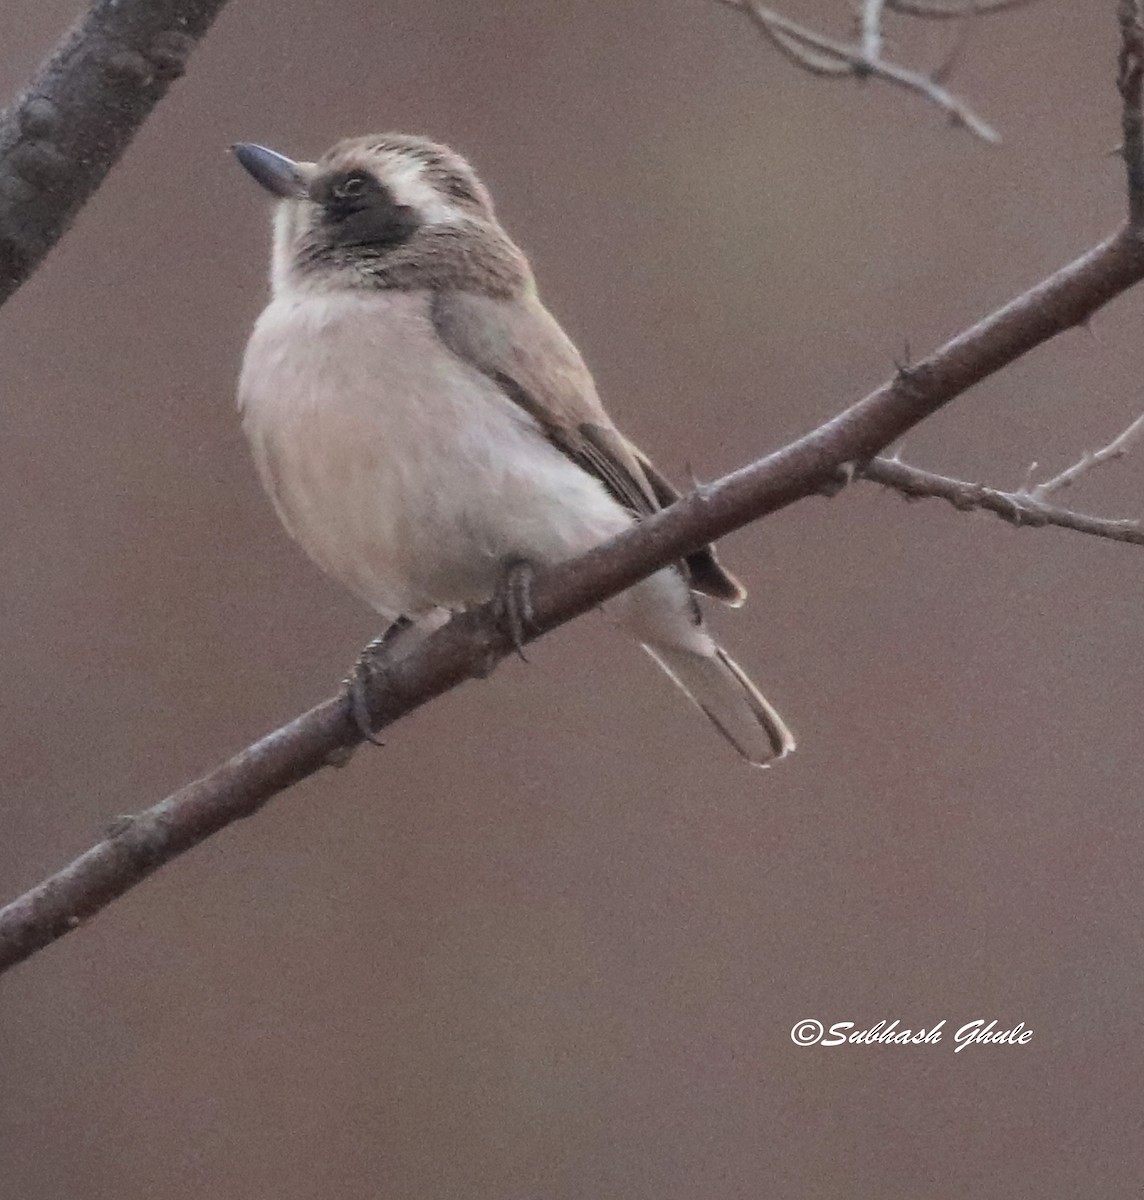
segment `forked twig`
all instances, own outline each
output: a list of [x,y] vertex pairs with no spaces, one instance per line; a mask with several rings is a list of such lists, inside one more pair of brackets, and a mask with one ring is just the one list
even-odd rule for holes
[[962,512],[978,510],[990,512],[1016,527],[1056,527],[1114,541],[1144,546],[1144,531],[1139,520],[1099,518],[1045,503],[1034,490],[1003,491],[980,484],[941,475],[912,466],[895,457],[878,457],[859,469],[856,476],[895,490],[909,499],[942,498]]
[[1095,452],[1086,452],[1073,464],[1055,476],[1028,489],[1027,494],[1036,500],[1041,500],[1073,485],[1092,470],[1110,462],[1125,457],[1144,433],[1144,414],[1142,414],[1111,442]]
[[960,511],[985,510],[1016,526],[1044,527],[1055,526],[1115,541],[1144,545],[1144,531],[1140,520],[1100,518],[1048,503],[1049,497],[1073,485],[1094,469],[1125,457],[1144,434],[1144,413],[1112,440],[1098,451],[1083,453],[1079,459],[1060,473],[1038,484],[1032,482],[1038,464],[1031,465],[1021,486],[1014,491],[1007,491],[926,471],[903,462],[898,452],[890,456],[880,456],[859,467],[855,475],[894,490],[911,499],[932,497],[946,500]]
[[787,59],[807,72],[821,77],[866,79],[875,78],[921,95],[948,114],[952,121],[989,143],[1000,143],[1000,135],[964,100],[943,86],[960,54],[965,37],[963,33],[953,51],[937,70],[928,74],[884,59],[883,17],[887,11],[914,16],[963,19],[990,14],[1034,2],[1030,0],[976,0],[957,6],[931,6],[923,0],[863,0],[859,20],[858,43],[847,43],[810,28],[754,0],[718,0],[726,6],[741,12]]

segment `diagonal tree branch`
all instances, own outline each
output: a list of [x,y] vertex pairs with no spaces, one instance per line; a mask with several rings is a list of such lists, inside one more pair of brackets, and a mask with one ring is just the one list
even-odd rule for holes
[[[955,338],[915,366],[902,370],[864,399],[800,439],[710,485],[700,487],[670,507],[582,557],[538,574],[534,586],[535,637],[581,614],[694,549],[796,501],[828,489],[855,464],[863,463],[963,392],[1061,332],[1088,321],[1099,308],[1144,278],[1144,240],[1128,225],[1106,241]],[[138,816],[121,820],[106,838],[64,869],[0,910],[0,972],[70,931],[166,863],[235,820],[252,815],[274,795],[337,760],[362,739],[340,696],[327,700]],[[455,617],[369,685],[368,702],[373,727],[381,729],[470,678],[484,676],[513,646],[491,605]]]
[[189,56],[227,0],[98,0],[64,37],[24,92],[0,114],[0,304],[7,300],[35,270],[106,176],[159,100],[184,70]]

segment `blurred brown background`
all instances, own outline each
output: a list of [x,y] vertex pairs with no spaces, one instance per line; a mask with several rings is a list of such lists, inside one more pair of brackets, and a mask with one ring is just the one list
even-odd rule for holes
[[[1138,1194],[1141,1096],[1141,551],[1058,531],[1025,531],[862,487],[801,505],[727,540],[725,558],[754,591],[749,608],[714,619],[802,736],[798,757],[765,774],[746,769],[637,651],[588,618],[390,731],[388,747],[306,783],[171,867],[0,983],[0,1192],[6,1200],[412,1198],[724,1200],[741,1197],[1064,1197]],[[0,315],[1,888],[6,899],[87,847],[113,815],[143,807],[331,691],[377,622],[312,567],[280,531],[248,461],[231,395],[242,344],[264,297],[267,205],[225,151],[238,138],[312,156],[339,136],[389,128],[431,133],[472,155],[622,424],[677,476],[719,474],[799,433],[884,379],[906,342],[920,353],[1084,249],[1120,219],[1114,4],[1049,0],[981,27],[954,82],[1006,135],[1002,148],[982,146],[912,95],[809,79],[778,59],[736,15],[711,2],[234,0],[189,71],[47,265]],[[1054,470],[1120,430],[1141,408],[1140,292],[967,396],[908,440],[911,461],[1006,487],[1035,459]],[[5,9],[0,91],[15,92],[80,6],[72,0],[13,0]],[[801,1018],[948,1026],[939,1047],[796,1048],[789,1028]],[[1144,516],[1144,455],[1089,479],[1077,500],[1101,514]],[[953,1051],[951,1032],[976,1016],[1033,1027],[1031,1045]],[[891,26],[901,56],[936,64],[952,30]],[[784,11],[847,29],[842,0],[789,0]]]

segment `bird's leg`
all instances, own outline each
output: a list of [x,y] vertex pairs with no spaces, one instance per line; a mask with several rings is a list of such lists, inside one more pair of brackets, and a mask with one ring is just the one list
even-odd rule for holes
[[524,661],[528,661],[523,649],[529,634],[536,632],[536,627],[531,592],[535,572],[531,563],[522,559],[510,559],[504,565],[494,597],[498,620],[508,635],[519,657]]
[[344,682],[349,713],[358,731],[364,740],[378,746],[385,745],[372,730],[366,689],[378,674],[384,674],[386,654],[396,636],[414,623],[410,618],[403,615],[398,617],[383,633],[367,644],[357,659],[349,676]]

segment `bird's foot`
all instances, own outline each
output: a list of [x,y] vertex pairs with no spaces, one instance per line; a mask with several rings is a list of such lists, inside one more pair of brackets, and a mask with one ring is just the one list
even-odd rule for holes
[[369,688],[373,681],[384,669],[382,662],[385,646],[384,634],[368,643],[356,660],[349,676],[343,681],[350,718],[363,740],[377,746],[385,745],[373,731],[367,695]]
[[532,564],[521,558],[507,561],[503,569],[494,598],[498,621],[509,638],[518,655],[523,661],[528,662],[524,647],[530,636],[537,632],[531,592],[535,571]]
[[397,635],[413,623],[408,617],[400,616],[379,636],[369,642],[358,657],[350,674],[344,681],[345,694],[350,718],[363,740],[377,746],[384,746],[373,730],[368,698],[368,692],[375,679],[386,676],[388,653],[392,642]]

